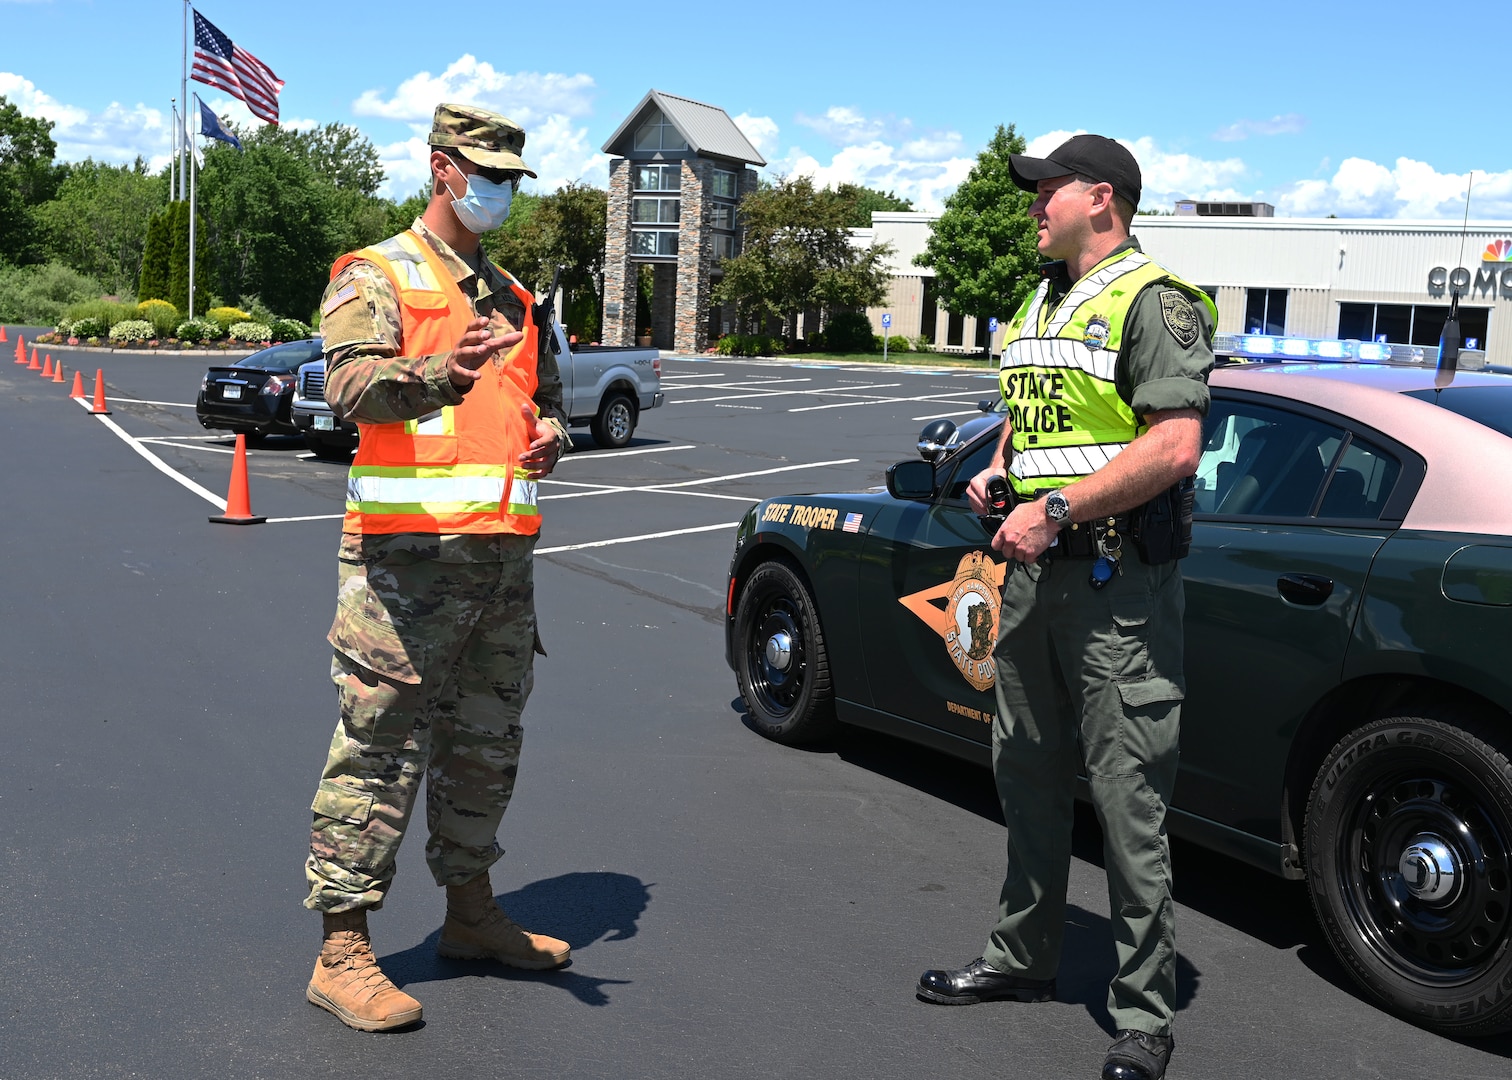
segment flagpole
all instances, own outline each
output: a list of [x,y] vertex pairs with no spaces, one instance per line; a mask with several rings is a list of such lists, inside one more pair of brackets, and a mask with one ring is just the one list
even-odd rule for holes
[[[186,103],[183,130],[184,136],[181,145],[187,153],[188,131],[188,110],[189,94],[187,90],[187,59],[188,49],[187,45],[189,16],[191,9],[191,0],[184,0],[184,10],[182,23],[181,46],[181,95]],[[180,199],[183,195],[184,160],[180,158]]]
[[[189,154],[190,162],[190,206],[188,266],[188,318],[192,320],[195,316],[195,280],[196,218],[197,214],[195,176],[194,150],[192,147]],[[198,112],[199,100],[195,94],[196,112]],[[186,106],[186,117],[188,111]]]
[[179,151],[179,135],[180,129],[176,103],[176,99],[171,99],[172,103],[173,131],[173,154],[170,160],[170,184],[169,193],[171,202],[176,199],[177,167]]

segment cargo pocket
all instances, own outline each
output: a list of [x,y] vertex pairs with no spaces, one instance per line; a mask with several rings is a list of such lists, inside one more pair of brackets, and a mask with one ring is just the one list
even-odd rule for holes
[[[1177,677],[1162,664],[1158,666],[1152,658],[1150,619],[1154,608],[1154,600],[1150,595],[1119,596],[1112,601],[1113,638],[1112,675],[1117,692],[1125,705],[1134,708],[1142,708],[1160,702],[1181,702],[1184,698],[1184,682],[1179,678],[1179,661],[1175,664]],[[1173,658],[1166,656],[1164,660],[1168,663]]]
[[371,618],[342,596],[339,601],[335,618],[327,639],[335,649],[357,664],[387,679],[410,685],[419,685],[424,667],[424,648],[418,645],[404,641],[394,625]]
[[311,808],[316,815],[360,827],[366,825],[371,815],[374,802],[374,795],[331,780],[321,780]]

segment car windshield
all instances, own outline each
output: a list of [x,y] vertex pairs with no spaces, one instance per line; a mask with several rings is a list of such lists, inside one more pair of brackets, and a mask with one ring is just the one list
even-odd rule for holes
[[1433,403],[1508,436],[1512,436],[1512,385],[1487,386],[1480,385],[1408,391],[1408,395]]
[[238,361],[231,366],[276,372],[293,372],[302,364],[322,356],[322,345],[319,339],[284,343],[255,353]]

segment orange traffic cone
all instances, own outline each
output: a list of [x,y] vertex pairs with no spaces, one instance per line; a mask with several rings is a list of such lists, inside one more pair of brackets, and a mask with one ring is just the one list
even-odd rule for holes
[[28,370],[40,370],[40,365],[38,362],[38,357],[37,350],[33,346],[31,353],[30,362],[28,366]]
[[5,343],[8,339],[4,324],[0,324],[0,343]]
[[16,355],[15,364],[26,364],[25,346],[24,337],[18,333],[15,351]]
[[63,368],[64,366],[60,360],[55,366],[54,373],[53,382],[58,383],[64,383]]
[[83,399],[85,396],[82,377],[82,372],[76,370],[70,397],[74,399]]
[[245,434],[236,435],[236,446],[229,486],[225,514],[208,518],[211,523],[246,525],[266,522],[265,516],[256,516],[251,513],[247,475]]
[[92,405],[90,413],[100,415],[110,415],[106,404],[104,389],[103,374],[101,369],[97,369]]
[[53,371],[52,362],[50,354],[46,354],[45,361],[41,373],[43,378],[51,379],[53,375]]

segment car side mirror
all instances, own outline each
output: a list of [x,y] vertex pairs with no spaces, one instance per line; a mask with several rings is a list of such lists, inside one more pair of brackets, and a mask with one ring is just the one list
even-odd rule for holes
[[936,495],[935,472],[931,463],[920,460],[909,460],[896,463],[886,471],[886,488],[893,498],[903,500],[929,500]]

